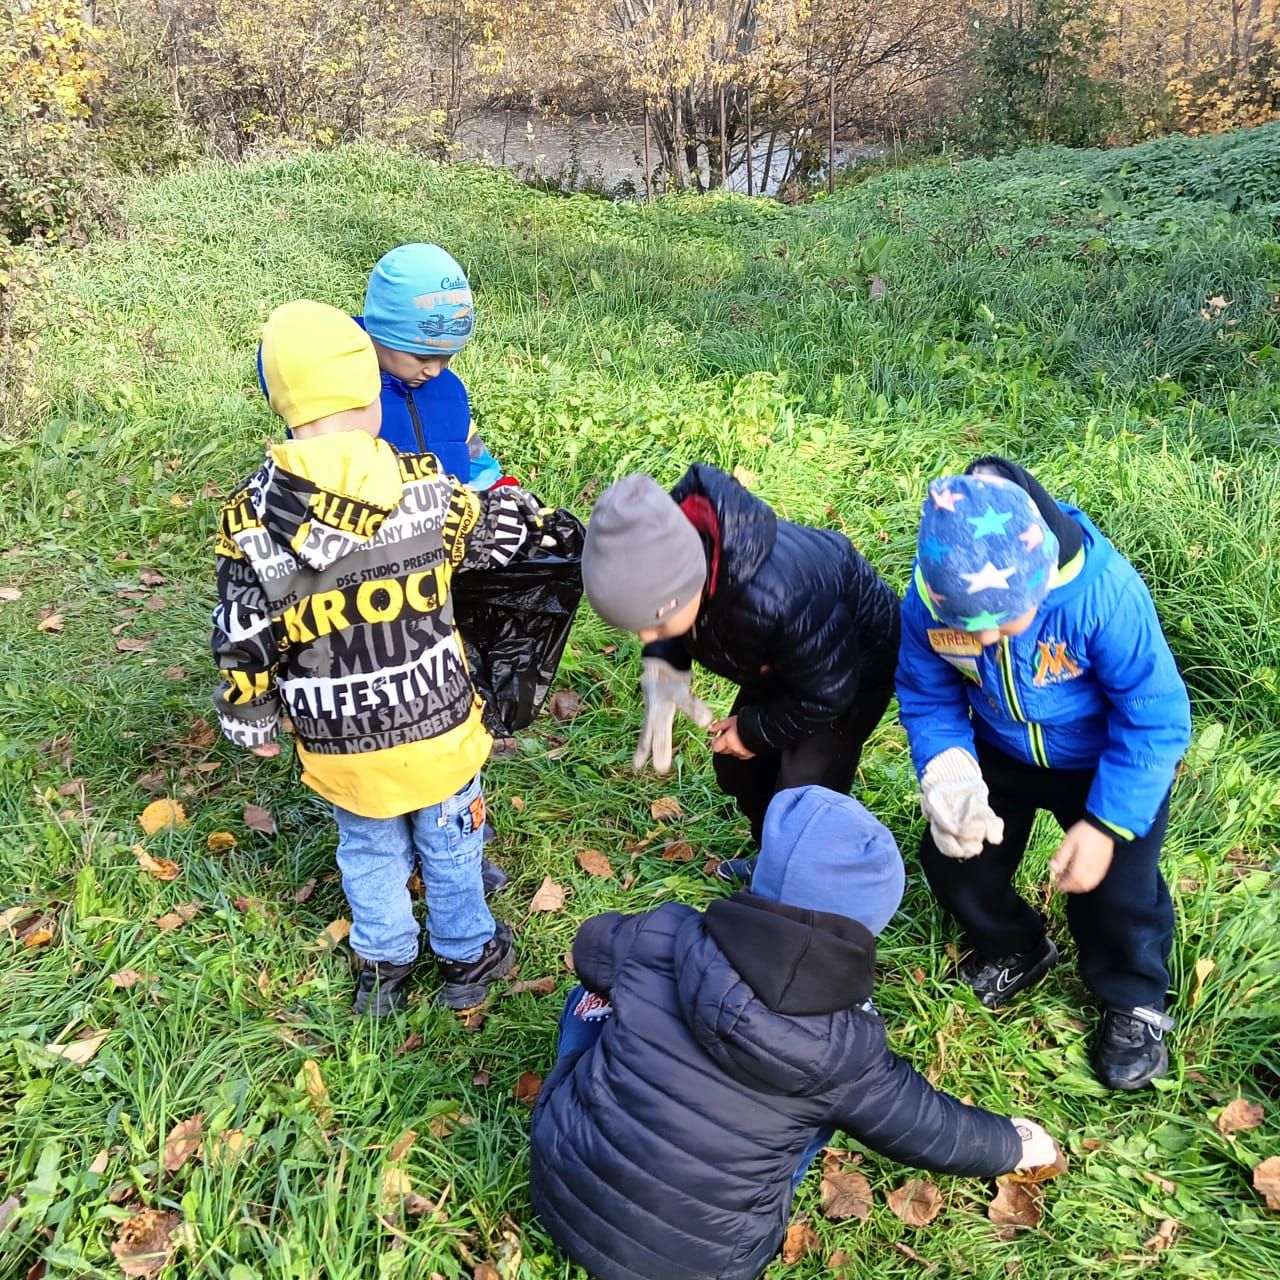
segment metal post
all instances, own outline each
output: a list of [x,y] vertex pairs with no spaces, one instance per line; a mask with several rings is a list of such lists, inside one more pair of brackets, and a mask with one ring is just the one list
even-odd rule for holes
[[827,191],[832,194],[835,189],[835,77],[832,73],[829,84],[829,118],[828,143]]
[[750,88],[746,92],[745,122],[746,136],[747,190],[748,196],[754,196],[753,158],[752,153],[753,141],[751,95]]
[[723,85],[719,92],[720,163],[722,189],[727,188],[728,166],[725,91]]

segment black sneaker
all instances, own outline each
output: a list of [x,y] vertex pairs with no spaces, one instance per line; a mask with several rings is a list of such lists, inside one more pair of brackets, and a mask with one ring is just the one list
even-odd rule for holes
[[406,964],[398,965],[386,962],[364,963],[359,973],[353,1007],[355,1014],[369,1013],[373,1017],[382,1018],[404,1007],[408,994],[408,984],[416,963],[412,961]]
[[1164,1035],[1175,1028],[1175,1021],[1157,1008],[1141,1007],[1109,1007],[1105,1010],[1100,1030],[1094,1046],[1093,1059],[1096,1074],[1101,1083],[1113,1090],[1133,1091],[1142,1089],[1168,1073],[1169,1055]]
[[436,998],[437,1002],[454,1009],[464,1010],[476,1007],[485,1002],[490,984],[505,974],[511,967],[515,958],[515,949],[510,927],[503,922],[497,922],[495,934],[475,961],[467,962],[435,957],[443,984]]
[[482,859],[481,868],[484,896],[488,898],[504,889],[510,882],[510,877],[497,865],[487,859]]
[[715,877],[729,884],[736,886],[750,886],[758,858],[754,857],[738,858],[721,861],[716,867],[714,873]]
[[1032,951],[1010,955],[999,959],[988,960],[975,953],[960,964],[957,971],[959,978],[972,988],[984,1006],[993,1009],[1005,1004],[1014,994],[1038,981],[1059,961],[1059,954],[1052,940],[1045,936],[1039,946]]

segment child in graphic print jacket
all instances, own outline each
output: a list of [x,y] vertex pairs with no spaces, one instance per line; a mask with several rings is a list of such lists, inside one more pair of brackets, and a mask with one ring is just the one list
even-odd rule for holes
[[480,873],[484,803],[479,771],[492,746],[454,628],[450,585],[455,569],[504,566],[530,545],[538,522],[536,500],[512,486],[481,497],[444,474],[432,454],[398,454],[380,438],[379,368],[370,340],[348,315],[319,303],[298,301],[273,311],[263,332],[262,367],[271,405],[290,428],[294,438],[270,446],[264,466],[224,505],[217,542],[218,605],[214,615],[213,652],[224,679],[215,700],[224,734],[262,757],[277,754],[276,732],[283,711],[293,720],[303,781],[331,803],[339,831],[338,861],[352,915],[351,945],[363,960],[354,1008],[382,1016],[403,1004],[420,942],[406,881],[419,863],[428,898],[428,935],[443,981],[440,999],[455,1009],[477,1005],[514,960],[511,932],[487,910]]
[[996,1007],[1044,975],[1059,959],[1042,917],[1012,887],[1038,809],[1051,812],[1065,833],[1051,864],[1077,947],[1082,979],[1106,1010],[1093,1054],[1098,1078],[1110,1088],[1137,1090],[1168,1071],[1165,1035],[1174,1025],[1165,1012],[1174,910],[1158,866],[1175,769],[1191,735],[1188,698],[1144,582],[1081,511],[1053,501],[1029,473],[1001,458],[983,458],[965,474],[933,481],[924,504],[914,576],[904,607],[897,690],[930,828],[922,839],[921,862],[936,898],[963,926],[974,951],[959,972],[987,1007]]

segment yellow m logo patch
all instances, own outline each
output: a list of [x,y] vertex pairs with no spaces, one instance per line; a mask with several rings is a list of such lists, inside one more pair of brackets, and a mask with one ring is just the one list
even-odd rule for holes
[[1068,652],[1066,644],[1052,641],[1037,641],[1038,652],[1036,671],[1033,682],[1038,688],[1050,683],[1058,683],[1078,677],[1082,674],[1080,668]]

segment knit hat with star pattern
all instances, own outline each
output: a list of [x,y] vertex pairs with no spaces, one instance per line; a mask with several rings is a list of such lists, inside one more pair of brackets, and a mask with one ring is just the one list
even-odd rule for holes
[[947,625],[973,632],[993,629],[1038,607],[1048,593],[1058,562],[1058,541],[1029,495],[1013,483],[993,474],[947,476],[931,482],[923,507],[917,547],[917,563],[934,612]]

